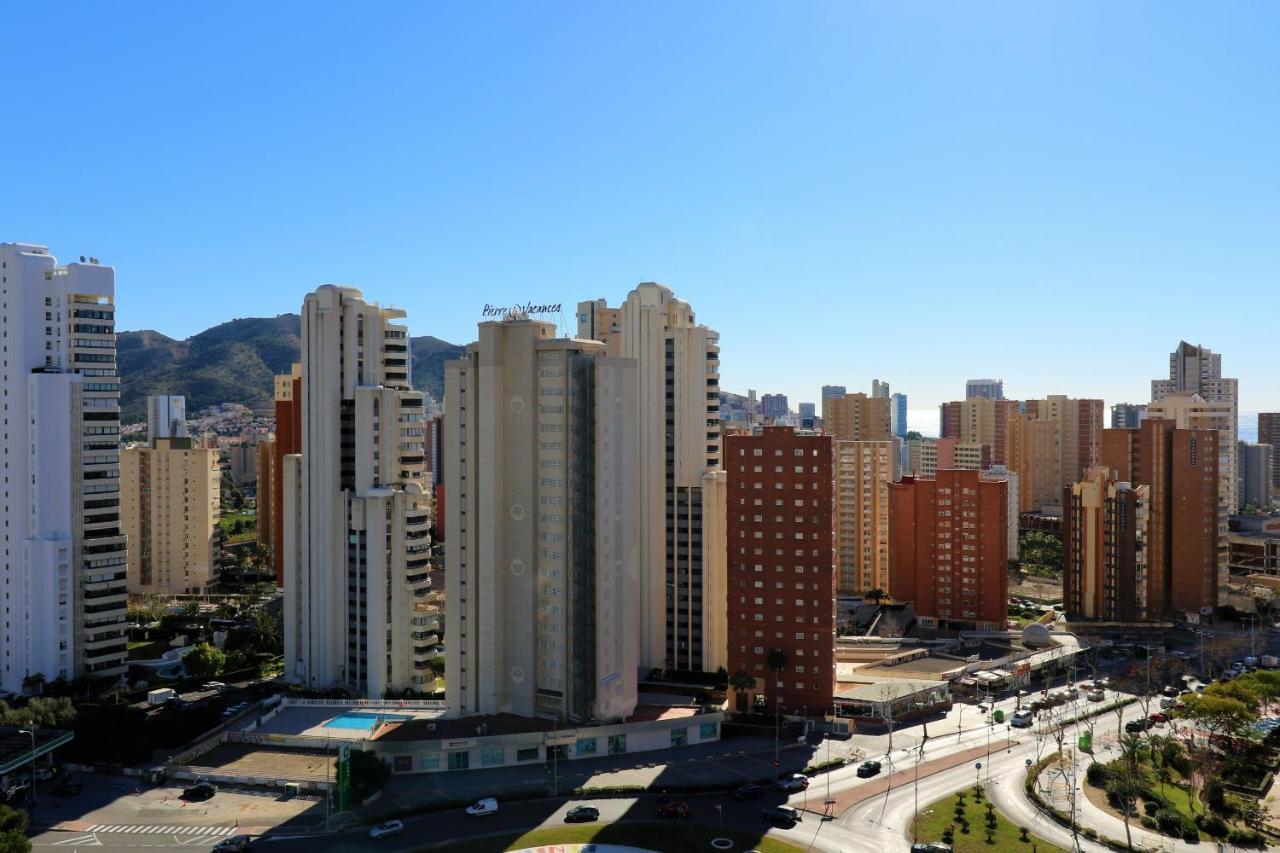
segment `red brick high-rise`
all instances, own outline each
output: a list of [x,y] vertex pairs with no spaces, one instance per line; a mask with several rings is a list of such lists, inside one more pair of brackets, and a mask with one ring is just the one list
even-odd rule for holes
[[282,466],[285,455],[302,453],[301,430],[301,384],[300,365],[294,365],[292,373],[275,376],[275,444],[270,477],[271,527],[271,558],[278,588],[283,586],[284,565],[283,542],[283,485]]
[[[726,437],[728,580],[728,672],[754,675],[756,687],[745,700],[812,715],[830,711],[835,679],[835,611],[836,577],[833,534],[834,480],[833,437],[766,425],[759,434],[731,434]],[[769,667],[779,650],[784,661],[781,671]]]
[[1258,444],[1269,444],[1273,449],[1272,453],[1271,482],[1273,493],[1280,491],[1280,411],[1270,413],[1258,413]]
[[935,480],[909,477],[890,485],[890,592],[895,600],[912,603],[923,627],[1003,629],[1007,618],[1008,582],[1008,482],[1001,480],[984,480],[978,470],[938,470]]
[[1219,431],[1212,429],[1177,429],[1173,420],[1156,418],[1144,420],[1138,429],[1107,429],[1102,431],[1101,463],[1115,472],[1115,480],[1151,487],[1146,548],[1147,611],[1151,619],[1171,612],[1197,615],[1218,605],[1218,453]]

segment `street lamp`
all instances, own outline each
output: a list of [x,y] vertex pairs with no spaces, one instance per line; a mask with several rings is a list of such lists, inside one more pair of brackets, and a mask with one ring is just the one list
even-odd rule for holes
[[30,793],[30,810],[33,814],[36,806],[36,780],[34,775],[35,765],[36,740],[33,731],[29,730],[19,730],[18,734],[24,734],[30,737],[31,741],[30,768],[31,766]]

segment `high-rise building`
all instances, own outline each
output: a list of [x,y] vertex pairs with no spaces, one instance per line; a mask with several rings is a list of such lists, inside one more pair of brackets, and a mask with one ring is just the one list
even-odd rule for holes
[[1227,536],[1220,523],[1218,429],[1183,429],[1172,419],[1151,416],[1136,429],[1107,429],[1102,434],[1101,460],[1116,481],[1150,488],[1145,554],[1146,568],[1146,612],[1148,619],[1175,613],[1195,619],[1215,607],[1226,589],[1226,561],[1219,558],[1219,541]]
[[1238,451],[1240,486],[1240,498],[1244,506],[1250,506],[1263,510],[1269,509],[1273,498],[1271,482],[1274,449],[1271,445],[1240,442]]
[[935,443],[937,454],[936,465],[937,469],[981,470],[991,465],[990,445],[961,441],[954,438],[940,438]]
[[313,689],[344,688],[366,698],[382,698],[387,691],[420,690],[434,680],[425,676],[433,644],[418,642],[434,627],[437,614],[425,600],[430,592],[431,530],[430,500],[425,481],[422,394],[411,389],[408,329],[400,322],[405,312],[368,303],[356,288],[326,284],[305,298],[301,313],[301,453],[286,455],[283,466],[285,678]]
[[1271,482],[1273,495],[1280,495],[1280,413],[1258,413],[1258,443],[1270,445],[1273,449],[1272,455]]
[[269,541],[272,564],[275,571],[277,586],[283,586],[285,557],[283,536],[284,532],[283,465],[285,456],[302,453],[302,413],[301,364],[294,363],[289,374],[274,375],[275,438],[269,478],[270,486],[269,502],[271,514],[270,529],[272,537]]
[[1014,413],[1008,418],[1008,469],[1019,474],[1018,512],[1038,512],[1049,506],[1056,505],[1061,498],[1058,479],[1058,467],[1057,422],[1050,420],[1041,420],[1028,415]]
[[821,387],[820,399],[824,400],[836,398],[843,398],[847,392],[846,386],[840,385],[825,385]]
[[724,558],[704,529],[723,515],[723,477],[713,476],[721,467],[721,427],[719,401],[719,333],[696,322],[692,307],[663,285],[643,282],[630,293],[620,308],[609,308],[603,299],[578,304],[578,337],[603,341],[610,355],[636,360],[640,400],[636,427],[640,442],[638,534],[640,538],[641,663],[642,667],[713,672],[724,665],[723,596],[713,592],[724,584]]
[[890,384],[877,379],[873,379],[871,397],[890,397]]
[[835,677],[835,572],[833,566],[833,441],[831,436],[795,431],[786,427],[766,427],[757,434],[730,434],[726,439],[727,525],[730,571],[726,600],[729,612],[728,670],[732,673],[745,672],[755,677],[756,687],[751,697],[757,704],[794,713],[823,714],[830,710]]
[[248,485],[256,485],[258,478],[258,473],[257,469],[258,453],[256,445],[242,445],[227,446],[230,477],[234,483],[241,486]]
[[185,397],[180,395],[148,395],[147,400],[147,410],[148,442],[160,438],[187,437],[186,424]]
[[1110,428],[1137,428],[1146,415],[1147,406],[1142,404],[1118,403],[1111,406],[1111,417]]
[[1218,534],[1217,539],[1220,595],[1225,595],[1227,582],[1229,555],[1228,531],[1230,515],[1235,511],[1238,492],[1237,454],[1234,445],[1228,448],[1227,443],[1233,440],[1231,404],[1208,402],[1196,394],[1178,393],[1168,395],[1158,402],[1152,402],[1148,407],[1147,419],[1162,419],[1172,421],[1178,430],[1209,429],[1218,431],[1217,451],[1218,455],[1217,484],[1219,491]]
[[1229,424],[1222,437],[1221,448],[1229,458],[1229,468],[1222,470],[1228,487],[1236,492],[1230,502],[1229,510],[1233,512],[1240,506],[1237,477],[1237,455],[1239,406],[1237,379],[1222,377],[1221,356],[1204,347],[1181,341],[1176,349],[1169,356],[1169,378],[1153,380],[1151,384],[1152,402],[1159,402],[1170,396],[1195,394],[1208,403],[1225,404],[1229,413]]
[[274,556],[273,550],[276,539],[276,532],[274,526],[278,517],[274,500],[279,491],[274,480],[278,473],[275,465],[276,443],[274,439],[259,442],[256,446],[257,454],[258,477],[255,512],[256,516],[257,537],[256,541],[264,553]]
[[906,477],[890,486],[890,592],[895,600],[912,603],[923,628],[1002,630],[1007,618],[1008,584],[1008,484],[1000,479],[984,479],[980,471],[939,470],[934,480]]
[[841,594],[861,594],[874,589],[887,590],[889,557],[888,486],[899,477],[895,442],[891,440],[873,441],[836,441],[836,544],[838,589]]
[[787,396],[783,394],[764,394],[760,403],[762,416],[767,419],[773,419],[786,417],[789,412],[789,408]]
[[1116,480],[1105,465],[1089,469],[1082,481],[1065,487],[1063,499],[1063,577],[1065,610],[1072,617],[1125,623],[1145,621],[1161,614],[1150,607],[1147,559],[1152,487]]
[[860,392],[846,395],[839,398],[824,398],[822,402],[822,414],[824,431],[838,440],[858,441],[865,440],[883,440],[892,438],[890,398],[886,397],[872,397]]
[[478,342],[445,367],[447,490],[446,537],[450,553],[446,576],[447,695],[451,710],[458,715],[513,713],[521,716],[578,722],[627,718],[634,710],[640,661],[640,545],[637,524],[639,492],[638,365],[634,359],[610,357],[601,341],[555,338],[555,325],[512,314],[502,321],[480,323]]
[[1081,480],[1085,472],[1098,463],[1100,435],[1103,428],[1103,401],[1099,399],[1077,399],[1059,395],[1051,395],[1043,399],[1025,401],[1026,413],[1043,420],[1055,422],[1058,459],[1054,492],[1060,496],[1064,486]]
[[816,404],[811,402],[802,402],[797,405],[798,413],[800,418],[812,420],[817,416]]
[[189,594],[205,592],[215,577],[221,549],[218,529],[221,474],[217,449],[197,448],[190,437],[156,438],[148,444],[125,449],[121,454],[121,520],[129,542],[127,569],[130,594]]
[[890,396],[890,408],[891,430],[892,435],[905,440],[909,431],[908,416],[908,399],[906,394],[896,393]]
[[115,678],[126,673],[126,538],[119,524],[119,399],[114,308],[114,270],[92,260],[60,266],[45,246],[0,243],[0,320],[6,354],[1,372],[6,409],[0,451],[6,477],[4,508],[6,545],[0,566],[5,592],[5,616],[0,641],[0,686],[15,693],[23,692],[23,678],[38,673],[51,680],[61,677]]
[[944,403],[940,405],[941,437],[957,439],[964,443],[986,445],[989,449],[986,454],[991,464],[1006,465],[1009,457],[1008,438],[1008,423],[1011,416],[1017,413],[1018,402],[986,397],[972,397],[962,401]]
[[1003,381],[994,379],[971,379],[966,381],[965,399],[978,397],[997,400],[1004,400]]
[[928,438],[913,438],[906,441],[907,461],[904,473],[920,477],[932,478],[938,469],[938,439]]

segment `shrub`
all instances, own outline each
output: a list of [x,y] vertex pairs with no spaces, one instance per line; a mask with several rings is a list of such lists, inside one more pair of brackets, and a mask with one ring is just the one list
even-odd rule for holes
[[1148,830],[1158,830],[1158,824],[1154,817],[1145,814],[1141,819],[1141,825]]
[[1185,843],[1192,844],[1198,844],[1200,840],[1199,832],[1193,827],[1183,830],[1182,839]]
[[1222,838],[1228,835],[1228,827],[1223,818],[1217,815],[1207,815],[1209,816],[1198,815],[1196,822],[1206,833],[1217,838]]
[[1145,814],[1149,816],[1154,816],[1160,809],[1164,807],[1164,804],[1158,801],[1150,799],[1145,799],[1143,805]]
[[1206,781],[1203,790],[1202,799],[1214,812],[1225,813],[1227,809],[1224,786],[1220,779],[1213,777]]
[[1089,785],[1099,788],[1103,788],[1109,780],[1111,774],[1105,766],[1099,763],[1091,763],[1087,769],[1086,774],[1086,779]]
[[1099,837],[1097,831],[1090,827],[1086,827],[1081,832],[1085,837],[1091,840],[1095,840]]
[[1174,836],[1180,836],[1183,832],[1183,824],[1182,815],[1178,812],[1172,809],[1166,808],[1162,808],[1154,815],[1160,830],[1166,834]]
[[1235,846],[1246,847],[1262,848],[1266,846],[1265,841],[1262,835],[1255,831],[1232,829],[1228,836],[1228,841]]

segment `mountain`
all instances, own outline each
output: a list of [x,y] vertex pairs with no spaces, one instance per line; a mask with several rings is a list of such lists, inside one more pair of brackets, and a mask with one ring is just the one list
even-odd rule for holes
[[[274,374],[286,373],[300,357],[300,317],[296,314],[284,314],[271,318],[241,318],[217,325],[185,340],[176,340],[152,330],[119,332],[117,346],[122,388],[122,418],[124,423],[135,423],[146,419],[146,396],[154,394],[181,394],[187,398],[187,410],[192,413],[219,403],[239,403],[264,414],[272,411]],[[443,363],[464,353],[464,347],[430,336],[410,338],[413,368],[412,381],[415,389],[426,391],[438,400],[443,397]]]

